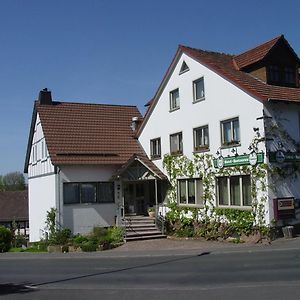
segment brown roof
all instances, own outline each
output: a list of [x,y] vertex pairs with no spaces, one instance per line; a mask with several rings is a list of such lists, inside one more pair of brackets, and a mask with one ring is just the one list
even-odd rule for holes
[[0,222],[23,221],[27,221],[28,219],[28,192],[29,191],[26,190],[22,191],[10,191],[0,192]]
[[[142,117],[136,106],[128,106],[101,104],[73,103],[63,102],[53,102],[49,105],[41,104],[37,101],[35,104],[35,110],[39,115],[41,120],[42,126],[51,160],[54,165],[77,164],[123,164],[135,153],[144,153],[138,143],[130,126],[133,117],[143,118]],[[25,171],[27,169],[25,164]]]
[[256,47],[238,55],[234,56],[234,60],[236,63],[239,69],[241,69],[245,67],[253,64],[265,58],[265,57],[274,46],[280,39],[283,39],[283,35],[281,35],[277,37]]

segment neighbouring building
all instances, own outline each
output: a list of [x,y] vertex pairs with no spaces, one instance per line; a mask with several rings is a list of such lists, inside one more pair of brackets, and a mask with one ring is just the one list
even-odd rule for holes
[[[145,214],[147,208],[167,202],[166,191],[168,186],[167,173],[162,161],[166,154],[191,158],[196,154],[212,154],[215,168],[213,205],[217,207],[251,210],[253,206],[252,191],[253,173],[250,166],[267,165],[268,169],[265,181],[256,192],[265,199],[264,206],[265,219],[268,224],[274,220],[296,223],[300,196],[300,113],[299,58],[282,35],[243,53],[234,55],[201,50],[180,45],[153,99],[146,104],[148,108],[143,119],[136,107],[128,106],[74,103],[52,101],[51,92],[42,90],[34,106],[24,172],[28,173],[29,201],[30,240],[35,241],[44,236],[46,213],[52,207],[56,208],[60,226],[69,228],[75,233],[87,233],[95,226],[107,226],[120,223],[125,214]],[[203,207],[203,177],[199,176],[178,176],[176,192],[178,204],[185,207]],[[226,172],[229,168],[245,166],[244,171]]]
[[17,234],[29,236],[29,228],[28,205],[28,193],[27,189],[22,191],[4,191],[0,192],[0,225],[4,226],[11,229],[15,228]]
[[144,214],[148,208],[162,201],[162,195],[166,179],[165,175],[148,159],[136,138],[136,131],[142,120],[142,116],[136,107],[130,106],[60,102],[52,100],[51,92],[45,89],[39,93],[39,99],[35,102],[33,111],[24,172],[28,173],[30,241],[37,241],[45,236],[47,211],[53,208],[57,210],[58,226],[70,228],[73,233],[88,233],[96,226],[109,226],[120,222],[120,218],[129,213]]

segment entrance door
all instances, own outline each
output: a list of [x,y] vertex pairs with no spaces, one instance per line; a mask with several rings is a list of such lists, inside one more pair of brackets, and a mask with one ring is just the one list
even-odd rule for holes
[[145,197],[145,183],[143,182],[128,182],[124,184],[124,196],[125,214],[138,215],[142,215],[146,214],[147,206],[146,208]]

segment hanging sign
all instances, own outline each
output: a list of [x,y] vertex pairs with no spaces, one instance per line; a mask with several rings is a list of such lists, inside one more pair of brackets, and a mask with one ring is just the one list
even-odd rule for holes
[[225,157],[221,156],[213,160],[215,169],[216,168],[230,167],[235,166],[250,165],[255,166],[253,165],[259,164],[264,162],[264,154],[263,152],[257,153],[253,152],[249,154],[240,155],[236,156],[231,156]]
[[269,161],[272,162],[282,163],[285,162],[300,162],[300,152],[284,152],[280,150],[279,150],[275,152],[269,152]]

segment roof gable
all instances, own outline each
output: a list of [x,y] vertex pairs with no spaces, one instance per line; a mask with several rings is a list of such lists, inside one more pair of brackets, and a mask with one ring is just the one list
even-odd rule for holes
[[284,35],[279,35],[281,36],[276,37],[271,40],[264,43],[256,47],[246,51],[238,55],[234,56],[234,58],[233,58],[238,70],[241,70],[267,58],[270,54],[274,48],[275,48],[281,44],[285,46],[287,49],[289,51],[295,56],[296,60],[300,60],[299,59],[297,55],[284,37]]
[[[167,82],[180,58],[183,53],[205,66],[220,76],[257,100],[262,101],[275,100],[293,102],[300,102],[300,89],[298,88],[270,85],[269,85],[254,77],[250,74],[242,71],[237,65],[236,58],[237,56],[193,48],[181,45],[179,45],[178,49],[153,99],[146,104],[149,106],[138,132],[138,136],[140,136],[158,101],[163,89]],[[298,57],[283,36],[279,36],[266,43],[246,52],[254,51],[258,53],[253,60],[248,59],[248,63],[244,62],[243,64],[251,63],[266,56],[278,41],[281,40],[291,49],[298,59]],[[241,65],[244,60],[240,59]],[[248,55],[244,55],[245,58]]]

